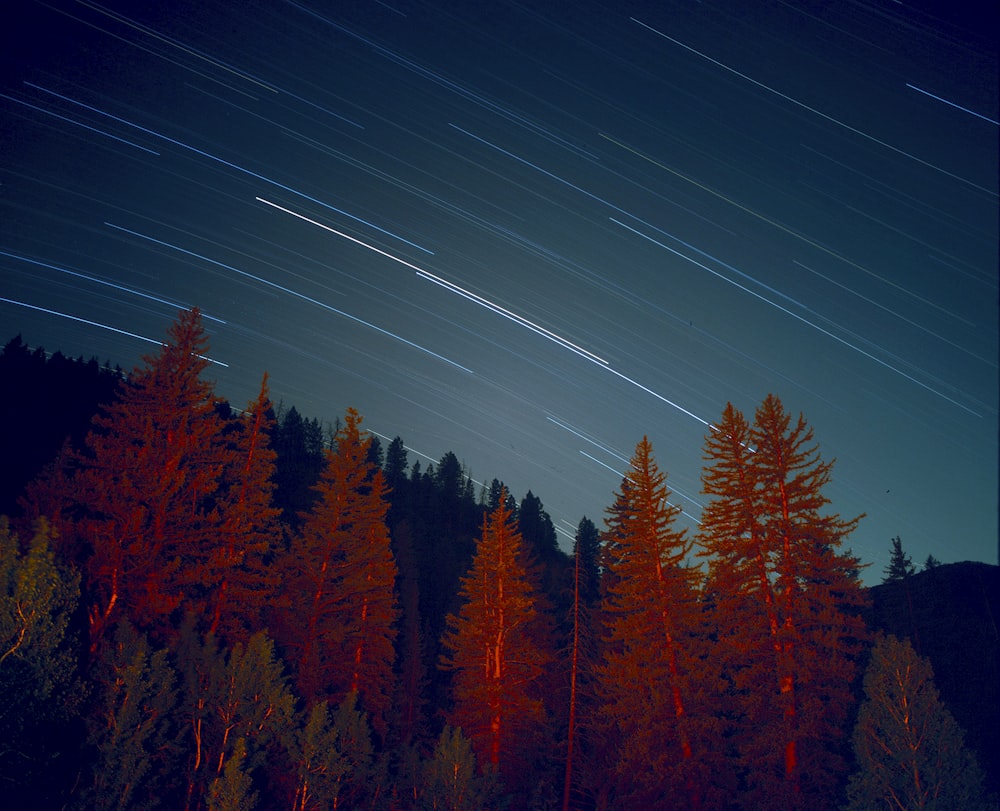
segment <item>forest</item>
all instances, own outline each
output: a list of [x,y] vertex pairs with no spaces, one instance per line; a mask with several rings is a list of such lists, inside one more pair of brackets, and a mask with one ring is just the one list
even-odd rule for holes
[[912,565],[897,537],[882,586],[866,588],[848,540],[862,518],[836,515],[823,491],[833,475],[807,422],[770,394],[749,417],[728,404],[704,437],[703,521],[696,534],[678,528],[666,477],[647,438],[638,436],[630,468],[597,521],[581,517],[570,554],[562,550],[541,499],[530,491],[519,499],[497,480],[478,491],[453,452],[422,468],[397,437],[384,448],[352,407],[330,426],[270,401],[266,373],[256,400],[237,410],[220,398],[206,376],[208,340],[197,310],[180,312],[161,348],[130,373],[29,349],[18,336],[0,354],[0,442],[0,793],[7,808],[98,809],[563,809],[995,809],[998,567],[985,564]]

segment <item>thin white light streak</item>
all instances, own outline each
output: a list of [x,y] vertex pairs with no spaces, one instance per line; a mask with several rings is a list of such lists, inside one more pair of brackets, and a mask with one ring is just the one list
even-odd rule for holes
[[[647,235],[611,217],[610,220],[620,226],[689,262],[801,322],[843,345],[861,354],[887,369],[894,372],[907,379],[929,392],[953,404],[972,415],[981,418],[983,415],[941,392],[913,376],[855,345],[787,308],[768,299],[764,296],[714,270],[706,265]],[[707,425],[709,424],[689,412],[685,412]],[[645,387],[629,379],[625,378],[641,388]],[[645,389],[656,396],[661,397],[651,390]],[[608,369],[614,373],[624,376],[612,369]]]
[[472,370],[444,356],[379,326],[292,289],[258,276],[178,246],[105,221],[106,226],[172,249],[240,275],[299,299],[310,303],[360,324],[436,358],[469,374],[473,374]]
[[960,105],[908,83],[906,83],[906,87],[923,94],[943,103],[993,124],[1000,126],[1000,122]]
[[256,200],[320,228],[337,235],[415,271],[417,275],[467,299],[532,331],[561,346],[599,365],[608,366],[608,361],[561,336],[510,310],[388,252],[300,213],[265,199],[258,196]]
[[547,416],[547,420],[551,422],[598,448],[626,464],[630,461],[623,455],[592,439],[581,432],[576,430],[570,426],[551,416]]
[[950,177],[971,187],[995,197],[1000,196],[997,192],[993,191],[946,170],[864,132],[789,96],[679,41],[631,16],[632,21],[675,44],[731,73],[740,77],[754,85],[853,133],[920,164]]
[[[79,272],[37,260],[0,250],[0,255],[50,269],[98,284],[110,287],[117,290],[179,309],[189,310],[190,308],[179,303],[164,299],[121,285]],[[219,318],[201,312],[201,318],[225,325],[227,322]]]
[[[162,341],[150,338],[102,323],[93,321],[58,311],[6,298],[0,296],[0,302],[7,303],[27,308],[36,311],[64,318],[133,338],[162,347],[167,345]],[[199,354],[198,357],[212,363],[229,369],[229,364]]]

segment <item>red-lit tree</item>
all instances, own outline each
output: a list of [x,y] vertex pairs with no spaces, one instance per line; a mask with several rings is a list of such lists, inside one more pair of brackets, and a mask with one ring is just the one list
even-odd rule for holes
[[534,687],[552,657],[549,651],[538,648],[532,625],[539,620],[536,609],[537,590],[525,571],[519,534],[504,490],[495,509],[486,516],[469,573],[461,580],[462,605],[457,614],[448,615],[448,629],[442,641],[446,652],[442,658],[442,667],[453,671],[453,708],[447,720],[469,737],[480,761],[498,770],[510,785],[517,784],[524,775],[517,770],[531,762],[532,747],[544,725],[545,709]]
[[110,623],[123,613],[139,627],[164,631],[170,626],[170,615],[190,598],[199,603],[207,551],[217,542],[221,526],[216,497],[227,463],[223,421],[217,411],[213,385],[200,377],[207,366],[207,339],[197,310],[183,311],[168,332],[168,340],[156,355],[145,358],[145,365],[135,370],[115,401],[94,419],[94,427],[87,439],[87,451],[69,462],[78,470],[71,480],[72,497],[82,512],[73,528],[86,549],[85,580],[92,645],[96,644]]
[[607,635],[604,662],[598,669],[602,706],[599,720],[616,755],[611,763],[614,801],[623,807],[666,808],[701,808],[712,801],[709,729],[712,722],[703,703],[706,691],[712,689],[704,663],[707,642],[699,599],[699,574],[686,562],[693,543],[673,524],[680,509],[670,504],[666,476],[656,465],[649,440],[643,437],[636,450],[613,506],[609,509],[604,540],[607,590],[604,608]]
[[205,589],[204,617],[210,631],[230,645],[238,641],[245,643],[252,634],[264,627],[265,610],[278,591],[277,573],[270,563],[281,539],[280,510],[272,505],[273,483],[276,453],[270,447],[269,436],[274,422],[265,375],[257,398],[227,432],[230,454],[225,474],[225,491],[220,497],[221,529],[218,541],[208,552],[203,570],[192,575]]
[[280,617],[280,635],[294,669],[300,694],[310,702],[327,699],[339,704],[349,692],[357,691],[376,731],[383,735],[392,692],[395,627],[398,611],[395,584],[397,570],[385,521],[388,508],[387,491],[381,471],[368,458],[369,437],[360,432],[361,417],[351,408],[336,436],[336,450],[326,450],[326,467],[317,486],[318,499],[311,512],[303,515],[303,525],[283,559],[285,604]]
[[732,683],[730,713],[735,719],[734,747],[738,756],[737,769],[744,783],[743,802],[747,808],[810,808],[829,804],[845,765],[841,756],[843,729],[852,701],[851,688],[864,627],[859,611],[864,601],[857,558],[839,548],[860,519],[845,520],[822,512],[830,500],[822,492],[829,481],[832,464],[821,461],[810,430],[801,415],[793,425],[777,397],[770,395],[757,410],[752,428],[731,404],[706,439],[704,491],[713,498],[703,511],[699,540],[709,561],[708,593],[712,595],[714,623],[718,630],[716,657]]

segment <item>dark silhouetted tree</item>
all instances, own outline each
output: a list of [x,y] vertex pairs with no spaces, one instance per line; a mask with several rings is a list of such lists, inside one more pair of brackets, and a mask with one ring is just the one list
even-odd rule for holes
[[294,405],[280,416],[274,428],[274,436],[271,446],[276,453],[274,482],[275,486],[274,503],[282,512],[282,521],[293,529],[299,528],[300,515],[307,513],[313,505],[317,496],[314,488],[325,465],[323,429],[317,420],[304,420]]
[[509,784],[527,776],[522,770],[531,763],[533,747],[545,722],[545,707],[533,687],[552,658],[550,652],[538,649],[531,627],[537,620],[536,605],[537,593],[525,571],[521,556],[521,539],[502,492],[498,505],[485,519],[470,570],[461,582],[462,604],[457,614],[449,615],[441,667],[453,671],[453,708],[447,717],[450,724],[463,730],[481,761],[498,770]]
[[569,811],[574,794],[580,794],[578,786],[582,782],[578,775],[581,760],[578,756],[580,719],[584,720],[581,728],[586,729],[591,723],[591,716],[595,704],[593,676],[598,658],[599,641],[596,629],[598,625],[596,609],[600,596],[600,576],[599,572],[600,534],[593,522],[584,516],[579,523],[574,543],[573,564],[573,599],[570,607],[571,621],[571,635],[567,653],[569,677],[569,693],[567,717],[566,747],[562,807],[563,811]]
[[392,692],[395,627],[398,614],[395,584],[397,570],[385,521],[388,504],[382,471],[368,460],[369,438],[360,432],[361,417],[351,408],[336,438],[336,451],[327,451],[327,465],[317,486],[319,497],[311,512],[303,517],[303,524],[283,562],[286,601],[281,620],[281,640],[288,651],[300,693],[309,702],[328,699],[339,702],[350,692],[357,692],[375,730],[384,736]]
[[892,550],[890,560],[884,570],[883,583],[895,582],[904,580],[914,574],[916,570],[910,557],[903,552],[901,539],[898,536],[892,539]]
[[843,731],[852,702],[851,686],[865,629],[859,611],[865,600],[858,577],[859,561],[839,547],[858,522],[822,513],[829,501],[823,492],[830,479],[831,464],[821,461],[810,430],[801,416],[794,424],[773,394],[758,408],[752,428],[731,403],[706,438],[704,490],[712,498],[703,511],[699,539],[710,562],[707,588],[719,641],[713,656],[732,683],[726,714],[733,719],[737,774],[743,782],[741,804],[748,808],[809,808],[829,804],[844,770]]
[[939,698],[929,661],[917,655],[907,640],[901,641],[890,635],[877,640],[864,679],[865,699],[859,711],[853,738],[858,767],[848,785],[849,811],[866,811],[873,808],[984,811],[988,806],[983,787],[983,775],[974,754],[964,746],[963,732]]

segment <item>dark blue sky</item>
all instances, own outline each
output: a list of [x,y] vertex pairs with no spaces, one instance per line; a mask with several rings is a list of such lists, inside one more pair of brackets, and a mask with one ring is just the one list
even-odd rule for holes
[[898,2],[354,3],[270,2],[95,3],[58,1],[19,4],[4,34],[0,124],[0,334],[130,367],[160,339],[180,306],[200,306],[210,332],[218,392],[238,405],[252,398],[266,370],[275,400],[327,421],[354,405],[371,431],[403,439],[423,466],[452,449],[479,483],[502,478],[520,498],[530,487],[568,536],[584,513],[600,524],[636,442],[647,433],[692,532],[698,527],[702,438],[729,400],[749,415],[770,391],[812,424],[824,458],[836,458],[830,508],[846,516],[868,513],[850,542],[878,582],[896,534],[916,561],[997,560],[997,62],[994,19],[945,19]]

